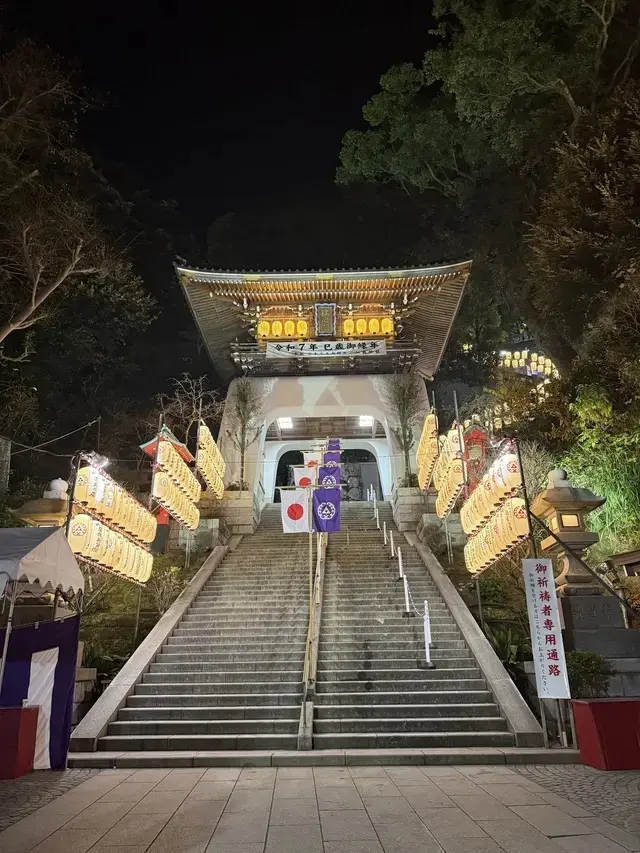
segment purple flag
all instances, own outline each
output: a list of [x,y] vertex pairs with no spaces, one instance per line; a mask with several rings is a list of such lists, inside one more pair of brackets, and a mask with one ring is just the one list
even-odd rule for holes
[[340,464],[341,455],[340,451],[334,451],[330,452],[324,452],[324,465],[327,467],[335,467]]
[[315,488],[313,496],[313,511],[314,527],[317,532],[325,532],[330,533],[340,531],[340,488]]
[[339,451],[340,449],[340,439],[330,439],[328,442],[328,446],[327,446],[329,451]]
[[322,486],[333,487],[340,485],[341,475],[341,467],[339,465],[332,467],[320,467],[318,470],[318,484]]

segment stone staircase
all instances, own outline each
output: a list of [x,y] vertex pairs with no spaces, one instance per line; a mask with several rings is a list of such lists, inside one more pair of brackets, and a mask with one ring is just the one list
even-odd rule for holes
[[282,534],[279,505],[266,508],[260,528],[225,557],[157,655],[153,663],[99,743],[99,749],[111,751],[190,750],[296,749],[302,690],[302,679],[308,621],[308,535]]
[[385,521],[402,549],[405,570],[417,609],[422,610],[424,598],[429,602],[435,669],[425,668],[423,619],[403,617],[404,603],[403,585],[397,581],[397,560],[392,560],[372,517],[371,504],[343,503],[341,532],[329,537],[326,566],[315,703],[313,744],[315,749],[373,748],[490,747],[513,746],[514,739],[454,621],[418,554],[394,526],[390,504],[379,502],[380,525]]

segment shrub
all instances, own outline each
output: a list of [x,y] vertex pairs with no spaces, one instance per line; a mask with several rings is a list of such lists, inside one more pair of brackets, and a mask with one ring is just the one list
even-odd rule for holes
[[614,673],[611,667],[598,653],[582,651],[572,651],[567,654],[567,668],[572,698],[580,698],[584,699],[604,697],[608,695],[610,676]]

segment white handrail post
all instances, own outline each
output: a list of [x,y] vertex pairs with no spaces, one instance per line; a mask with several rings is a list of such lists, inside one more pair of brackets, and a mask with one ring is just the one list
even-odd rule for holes
[[372,491],[373,501],[374,518],[375,518],[377,509],[377,499],[375,491]]
[[387,532],[386,521],[384,521],[383,524],[383,532],[384,544],[386,547],[387,541]]
[[395,549],[394,544],[393,531],[391,530],[389,531],[390,541],[391,557],[393,558],[395,555]]
[[409,593],[408,582],[405,574],[402,577],[404,589],[405,606],[405,610],[403,614],[404,617],[410,617],[411,613],[409,602]]
[[375,516],[377,528],[380,530],[379,510],[376,506],[375,511]]
[[435,666],[431,659],[430,648],[432,640],[431,633],[429,608],[427,600],[424,600],[424,630],[425,652],[427,668],[434,668]]
[[398,547],[397,550],[398,565],[399,573],[399,579],[403,579],[404,577],[402,554],[400,547]]

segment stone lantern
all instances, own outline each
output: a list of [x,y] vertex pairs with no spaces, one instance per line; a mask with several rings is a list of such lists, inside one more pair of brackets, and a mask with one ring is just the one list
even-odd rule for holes
[[563,635],[566,649],[596,652],[606,658],[640,657],[640,632],[627,629],[620,605],[615,597],[607,594],[607,589],[579,561],[587,548],[599,541],[598,535],[586,529],[585,520],[588,513],[603,505],[606,499],[597,496],[587,489],[574,487],[567,479],[566,471],[555,470],[549,473],[548,487],[534,498],[530,507],[532,514],[541,519],[555,535],[546,537],[541,543],[541,550],[545,555],[555,557],[561,566],[561,573],[556,579],[564,622]]
[[599,541],[599,535],[586,529],[585,520],[587,514],[603,505],[606,499],[597,496],[588,489],[575,487],[569,482],[565,470],[558,469],[550,472],[547,489],[537,495],[531,505],[531,512],[543,521],[555,535],[546,537],[541,543],[541,548],[544,553],[557,559],[562,569],[556,580],[561,595],[569,595],[602,594],[605,590],[575,557],[582,559],[586,549]]
[[59,479],[51,481],[42,498],[28,501],[19,508],[10,512],[32,527],[45,527],[62,526],[66,521],[68,510],[68,485],[66,481]]

